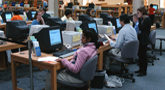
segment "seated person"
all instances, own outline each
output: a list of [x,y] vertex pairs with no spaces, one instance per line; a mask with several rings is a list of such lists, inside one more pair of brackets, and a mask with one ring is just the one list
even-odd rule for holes
[[[104,59],[105,57],[104,62],[104,69],[109,70],[110,70],[110,63],[111,61],[109,57],[111,55],[117,56],[121,56],[121,50],[123,46],[126,43],[133,40],[137,40],[137,34],[135,29],[129,24],[130,22],[129,16],[125,14],[122,14],[119,19],[120,21],[120,23],[122,27],[120,31],[119,32],[118,36],[116,40],[116,42],[115,42],[111,40],[109,42],[110,46],[115,48],[110,50],[109,51],[104,53]],[[112,39],[115,39],[111,37],[109,37]]]
[[68,9],[65,10],[65,15],[60,19],[63,21],[73,21],[72,16],[71,18],[72,14],[72,11]]
[[45,23],[42,17],[40,16],[42,15],[41,12],[36,12],[36,13],[34,17],[33,21],[31,25],[41,25],[39,24],[44,25],[45,25]]
[[86,14],[90,17],[92,18],[92,10],[93,9],[89,8],[86,10]]
[[134,14],[133,17],[133,21],[135,24],[134,28],[136,31],[138,35],[139,28],[138,26],[139,24],[137,14]]
[[42,18],[43,18],[45,23],[47,22],[47,18],[52,16],[49,16],[51,15],[46,13],[46,8],[43,8],[42,11],[42,15],[43,13]]
[[18,14],[18,10],[14,10],[13,13],[14,15],[11,19],[11,21],[16,20],[23,20],[23,18]]
[[[60,62],[66,67],[67,70],[58,71],[57,75],[57,79],[61,81],[63,81],[71,83],[83,83],[83,81],[77,78],[78,74],[80,71],[85,62],[97,54],[97,49],[98,49],[100,45],[97,41],[98,40],[98,36],[94,29],[90,29],[86,30],[83,30],[81,41],[82,41],[83,47],[79,48],[75,53],[73,56],[73,59],[70,61],[69,61],[65,59],[60,59],[60,58],[55,61]],[[46,81],[45,90],[51,90],[51,75],[49,71],[46,77]]]

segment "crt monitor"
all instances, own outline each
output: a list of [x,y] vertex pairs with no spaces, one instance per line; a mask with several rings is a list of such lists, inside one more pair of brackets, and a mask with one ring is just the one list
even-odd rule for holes
[[59,47],[60,49],[63,45],[62,33],[60,29],[61,28],[57,26],[55,27],[48,27],[44,28],[37,33],[35,33],[32,35],[36,37],[36,38],[39,42],[40,47],[42,52],[47,52],[48,53],[55,52]]
[[115,25],[116,25],[116,20],[113,16],[112,18],[108,13],[101,13],[100,16],[100,18],[103,18],[103,23],[104,25],[108,25],[108,23],[110,20],[112,24]]
[[156,10],[158,10],[158,5],[153,5],[153,8]]
[[28,13],[27,11],[27,16],[29,20],[32,20],[34,17],[36,13],[36,11],[29,11]]
[[52,26],[60,26],[61,30],[65,30],[66,28],[66,22],[62,21],[59,17],[48,17],[47,21],[47,25]]
[[4,22],[9,21],[11,20],[12,16],[12,12],[3,12],[1,16]]
[[118,33],[118,32],[122,27],[120,23],[120,22],[119,18],[116,18],[116,26],[115,24],[116,28],[116,32]]
[[83,22],[86,21],[95,21],[95,20],[86,14],[81,14],[83,15],[79,15],[79,20]]
[[94,4],[92,3],[90,3],[88,7],[90,8],[94,8]]
[[29,28],[26,23],[27,22],[19,20],[16,20],[12,21],[8,21],[6,25],[6,37],[8,38],[12,38],[14,40],[21,41],[27,39],[29,32]]
[[22,6],[23,8],[24,4],[23,1],[22,3],[21,1],[20,6]]
[[68,8],[72,8],[73,4],[71,1],[69,4],[68,2]]
[[15,6],[15,2],[12,2],[12,6]]
[[85,29],[93,28],[96,32],[98,35],[98,30],[97,25],[95,21],[85,21],[87,22],[83,22],[80,26],[81,29],[82,27],[82,30],[87,30]]

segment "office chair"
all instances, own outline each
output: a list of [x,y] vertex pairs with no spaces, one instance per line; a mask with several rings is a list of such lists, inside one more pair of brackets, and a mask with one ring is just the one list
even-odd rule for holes
[[95,55],[95,56],[88,60],[82,67],[80,71],[79,78],[80,76],[80,80],[84,81],[84,83],[78,84],[71,83],[65,82],[58,80],[56,81],[59,83],[65,86],[74,87],[75,88],[79,88],[83,87],[88,84],[88,82],[92,80],[94,77],[95,72],[98,58],[98,55]]
[[160,59],[155,57],[157,56],[153,54],[153,51],[155,47],[156,37],[156,30],[152,30],[150,33],[149,38],[149,43],[147,47],[150,51],[151,49],[151,54],[147,54],[148,61],[150,64],[151,62],[153,66],[154,64],[154,60],[158,60]]
[[121,63],[122,71],[121,69],[120,77],[127,78],[127,79],[131,79],[134,84],[135,80],[133,77],[133,76],[132,72],[131,74],[129,73],[127,68],[126,68],[125,64],[129,64],[133,62],[133,60],[137,55],[138,54],[139,42],[138,40],[134,40],[129,42],[128,42],[122,47],[121,52],[121,57],[115,56],[110,56],[111,59],[112,57],[112,59],[117,61]]

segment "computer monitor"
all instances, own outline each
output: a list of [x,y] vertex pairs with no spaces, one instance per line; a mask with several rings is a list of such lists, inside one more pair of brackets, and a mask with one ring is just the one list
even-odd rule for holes
[[158,5],[153,5],[153,8],[156,10],[158,10]]
[[31,25],[29,33],[29,36],[31,36],[35,33],[37,33],[44,28],[49,27],[48,25]]
[[3,12],[1,16],[3,20],[3,22],[10,21],[12,17],[12,12]]
[[88,7],[90,8],[94,8],[95,5],[92,3],[90,3]]
[[68,8],[72,8],[73,4],[71,1],[69,4],[68,2]]
[[74,31],[76,27],[79,27],[82,23],[82,21],[67,21],[66,24],[66,31]]
[[2,8],[2,4],[0,4],[0,8]]
[[112,24],[115,25],[116,25],[116,20],[113,16],[112,18],[108,13],[101,13],[100,16],[100,18],[103,18],[103,23],[104,25],[108,25],[108,23],[110,20]]
[[15,2],[12,2],[12,6],[15,6]]
[[24,4],[23,1],[22,3],[21,1],[20,6],[22,6],[23,8]]
[[116,18],[116,26],[115,24],[116,28],[116,29],[117,34],[122,27],[120,23],[120,22],[119,18]]
[[86,14],[81,14],[83,15],[79,15],[79,20],[83,22],[86,21],[95,21],[95,20]]
[[107,36],[111,36],[114,29],[113,30],[113,26],[105,25],[97,25],[98,29],[98,33],[101,34],[106,34]]
[[48,27],[44,28],[40,31],[38,33],[34,33],[33,36],[35,36],[35,37],[39,42],[40,47],[42,52],[50,53],[55,52],[58,48],[62,48],[63,44],[62,33],[60,29],[61,28],[57,26],[55,27]]
[[29,11],[28,13],[27,11],[27,16],[29,20],[32,20],[34,17],[36,13],[36,11]]
[[66,28],[66,22],[62,21],[59,17],[48,17],[47,21],[47,25],[52,26],[60,26],[61,30],[65,30]]
[[85,21],[87,22],[83,22],[80,26],[81,29],[82,27],[82,30],[86,30],[90,28],[93,28],[96,32],[98,35],[98,30],[97,25],[95,21]]
[[16,20],[12,21],[8,21],[6,24],[6,37],[8,38],[12,38],[12,40],[22,41],[23,40],[27,39],[27,37],[29,33],[29,28],[26,23],[27,22],[19,20]]
[[23,9],[19,9],[17,10],[19,15],[23,15],[25,11]]

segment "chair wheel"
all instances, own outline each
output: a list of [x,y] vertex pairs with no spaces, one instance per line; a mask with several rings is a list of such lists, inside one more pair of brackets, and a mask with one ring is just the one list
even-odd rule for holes
[[134,80],[133,78],[132,83],[135,83],[135,79]]
[[152,64],[153,66],[155,65],[153,64]]
[[133,74],[130,74],[131,77],[133,77]]

